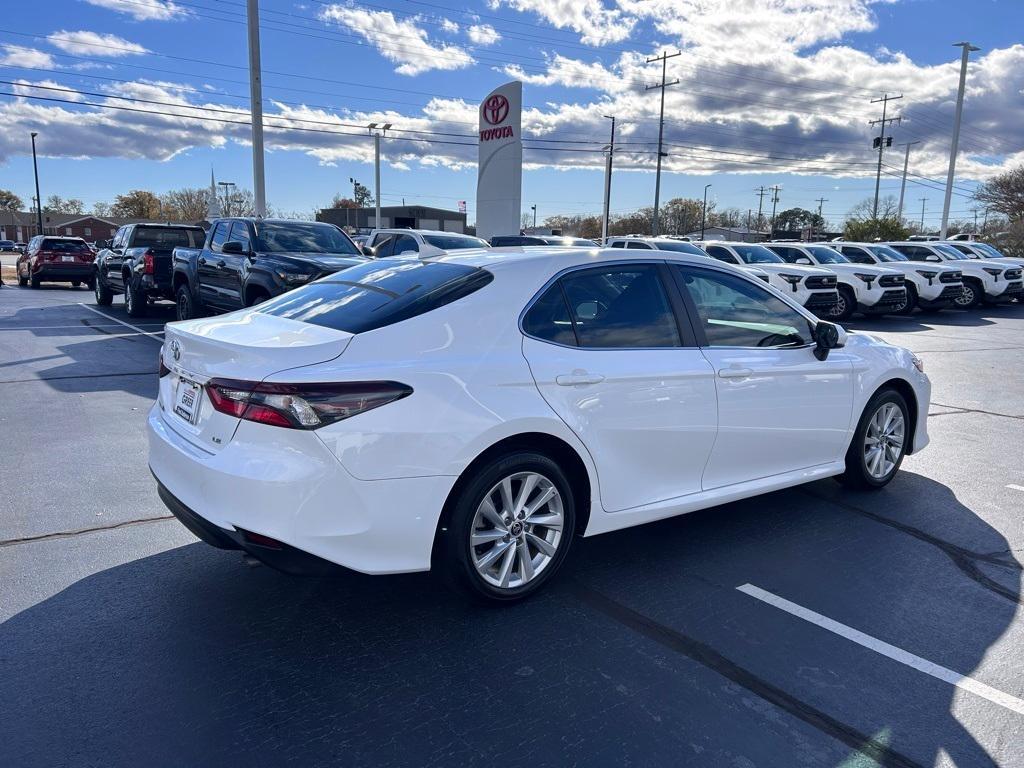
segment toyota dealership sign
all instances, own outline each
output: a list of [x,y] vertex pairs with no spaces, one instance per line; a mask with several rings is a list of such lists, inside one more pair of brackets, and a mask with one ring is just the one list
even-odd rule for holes
[[493,91],[481,102],[479,110],[479,152],[476,220],[477,236],[488,239],[496,235],[518,234],[520,228],[521,210],[522,156],[521,131],[522,83],[515,81],[503,85]]

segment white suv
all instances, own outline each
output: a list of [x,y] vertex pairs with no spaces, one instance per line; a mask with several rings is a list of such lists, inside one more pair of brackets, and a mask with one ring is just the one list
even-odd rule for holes
[[860,242],[832,242],[831,246],[842,253],[848,260],[857,265],[881,265],[901,272],[905,276],[906,302],[903,306],[894,308],[894,314],[911,315],[916,307],[926,310],[938,310],[950,307],[963,292],[962,275],[958,267],[935,264],[924,265],[910,260],[903,254],[884,244]]
[[623,259],[622,251],[540,247],[507,252],[469,251],[434,259],[389,258],[360,264],[234,314],[167,324],[157,399],[148,416],[149,463],[165,505],[196,535],[217,547],[241,549],[281,569],[305,571],[337,566],[382,574],[438,569],[474,595],[510,602],[533,593],[557,572],[577,535],[600,534],[828,477],[858,488],[882,488],[896,476],[905,455],[925,448],[931,386],[920,361],[910,351],[817,319],[796,302],[739,270],[703,257],[653,251]]
[[754,266],[768,273],[770,284],[819,316],[825,316],[833,311],[839,299],[837,288],[838,279],[834,273],[821,268],[802,265],[790,265],[776,254],[762,245],[753,243],[708,241],[701,244],[704,251],[711,257],[730,264]]
[[381,229],[372,230],[364,247],[364,253],[379,258],[402,255],[437,256],[456,250],[479,248],[490,248],[489,244],[483,239],[459,233],[430,230],[422,230],[398,228]]
[[866,315],[883,314],[896,311],[907,303],[904,275],[898,271],[875,266],[870,267],[853,264],[834,248],[825,245],[794,243],[765,243],[767,247],[788,263],[819,266],[837,274],[839,300],[828,318],[844,322],[858,310]]
[[955,301],[957,308],[970,309],[981,303],[997,303],[1011,301],[1021,295],[1024,290],[1021,268],[1002,263],[993,263],[969,258],[951,245],[943,242],[891,242],[887,244],[913,261],[935,264],[947,264],[959,268],[963,275],[963,292]]
[[[624,248],[634,250],[656,250],[707,257],[707,253],[700,247],[701,243],[682,239],[678,237],[641,237],[632,235],[606,238],[607,247],[616,248]],[[741,268],[765,282],[770,284],[770,276],[765,270],[743,263],[739,263]]]

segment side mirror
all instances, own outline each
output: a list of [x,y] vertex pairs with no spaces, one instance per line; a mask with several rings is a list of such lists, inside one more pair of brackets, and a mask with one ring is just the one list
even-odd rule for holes
[[248,253],[248,250],[241,241],[227,241],[222,247],[222,253],[239,255]]
[[819,360],[824,362],[827,358],[830,350],[845,346],[847,338],[847,333],[841,326],[827,321],[820,321],[814,327],[813,336],[815,343],[814,356]]
[[808,265],[812,265],[813,263],[808,257],[803,256],[796,258],[794,263],[799,264]]
[[367,246],[362,246],[361,251],[363,255],[372,258],[376,257],[375,249],[371,247]]

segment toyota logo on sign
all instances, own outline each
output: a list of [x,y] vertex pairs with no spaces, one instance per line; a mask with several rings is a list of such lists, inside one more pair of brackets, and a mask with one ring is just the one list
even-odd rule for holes
[[483,105],[483,117],[490,125],[496,125],[504,121],[508,115],[510,107],[508,100],[504,95],[498,94],[494,94],[489,97]]

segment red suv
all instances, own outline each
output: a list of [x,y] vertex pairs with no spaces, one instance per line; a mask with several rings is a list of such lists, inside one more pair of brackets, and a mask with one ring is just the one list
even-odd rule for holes
[[36,236],[31,239],[25,251],[16,261],[16,269],[20,286],[30,285],[37,289],[42,281],[55,282],[71,282],[74,287],[79,287],[83,282],[92,287],[95,279],[95,254],[89,246],[81,237]]

